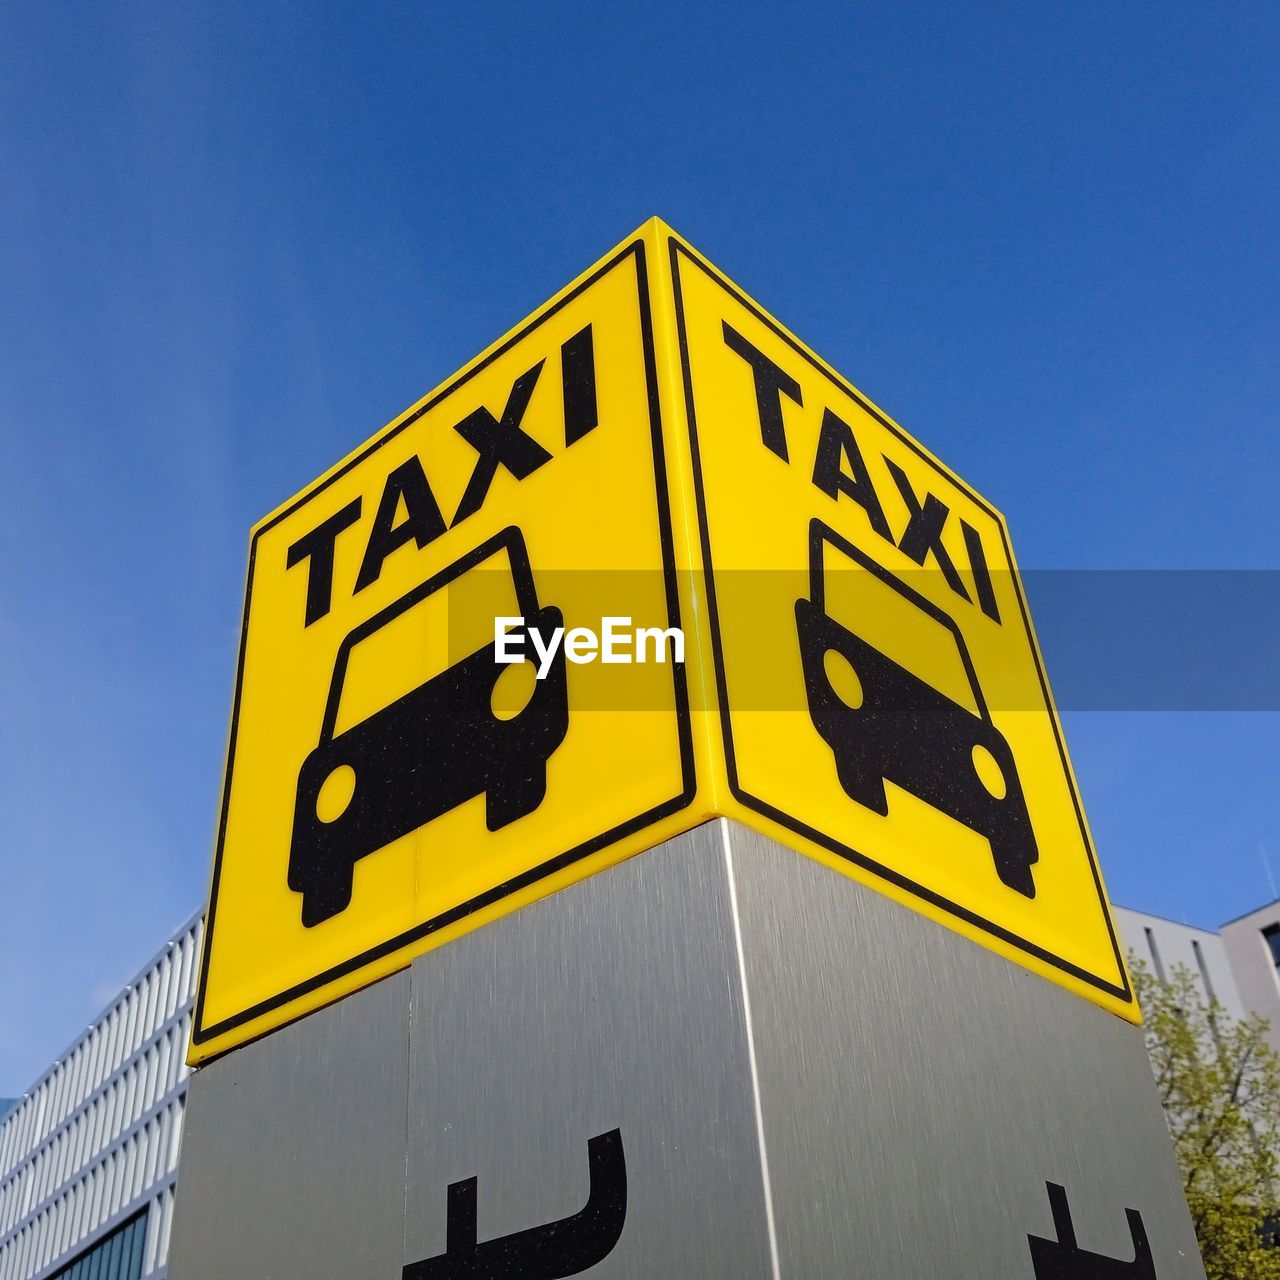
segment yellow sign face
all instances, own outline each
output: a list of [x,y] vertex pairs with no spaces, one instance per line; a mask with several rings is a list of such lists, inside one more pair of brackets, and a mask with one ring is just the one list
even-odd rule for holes
[[413,956],[720,813],[751,824],[1124,1017],[1138,1017],[1002,519],[980,498],[655,219],[470,365],[253,529],[237,679],[191,1061],[221,1053],[401,967]]
[[516,617],[546,635],[616,617],[659,632],[680,624],[644,246],[633,240],[439,391],[422,402],[253,531],[237,688],[192,1057],[199,1061],[402,966],[414,952],[584,873],[639,847],[637,834],[690,803],[694,779],[685,667],[672,661],[610,664],[566,661],[567,644],[546,660],[494,663],[495,620]]
[[679,348],[727,792],[718,806],[1130,1018],[1136,1010],[1002,517],[681,241],[668,237]]

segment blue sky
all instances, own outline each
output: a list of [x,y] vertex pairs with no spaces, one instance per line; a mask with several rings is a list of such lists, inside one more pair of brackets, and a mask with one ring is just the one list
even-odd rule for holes
[[[1024,569],[1277,569],[1277,292],[1280,15],[1273,4],[763,5],[482,5],[30,5],[9,9],[0,54],[0,424],[6,462],[0,525],[0,1094],[21,1091],[201,899],[210,855],[249,524],[401,410],[653,212],[669,220],[1007,513]],[[1114,898],[1210,925],[1269,897],[1262,851],[1280,868],[1280,716],[1269,713],[1067,711],[1067,734]],[[1141,626],[1110,637],[1107,616],[1077,616],[1063,646],[1139,646]]]

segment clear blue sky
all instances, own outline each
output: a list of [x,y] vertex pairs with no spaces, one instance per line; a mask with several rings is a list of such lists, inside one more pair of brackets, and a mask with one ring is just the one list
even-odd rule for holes
[[[1280,12],[1274,4],[646,4],[32,4],[8,7],[0,56],[0,421],[5,457],[0,530],[0,1095],[21,1090],[202,898],[211,847],[249,524],[424,392],[650,214],[662,214],[1005,511],[1025,568],[1278,569],[1277,300]],[[1068,712],[1067,733],[1114,898],[1211,925],[1269,896],[1259,847],[1280,867],[1280,717],[1274,714]],[[1074,658],[1045,636],[1051,672],[1107,640],[1107,617],[1078,616]]]

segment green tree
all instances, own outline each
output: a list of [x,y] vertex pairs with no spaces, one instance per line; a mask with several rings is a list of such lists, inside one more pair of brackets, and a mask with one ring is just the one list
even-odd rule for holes
[[1268,1247],[1262,1229],[1280,1203],[1277,1193],[1280,1144],[1280,1059],[1266,1041],[1267,1021],[1255,1015],[1243,1021],[1232,1020],[1217,1001],[1204,1004],[1190,970],[1178,965],[1163,983],[1131,955],[1135,984],[1144,1014],[1147,1048],[1173,1141],[1208,1280],[1280,1280],[1280,1248]]

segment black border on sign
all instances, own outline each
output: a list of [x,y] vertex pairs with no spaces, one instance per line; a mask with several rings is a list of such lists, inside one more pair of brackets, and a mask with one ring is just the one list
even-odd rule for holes
[[655,493],[663,560],[669,626],[680,627],[679,596],[658,387],[651,304],[644,242],[639,239],[625,246],[573,290],[534,316],[507,340],[481,360],[262,525],[251,541],[224,785],[192,1037],[193,1044],[205,1043],[450,925],[688,806],[696,789],[691,719],[685,665],[672,663],[683,789],[679,794],[429,920],[209,1027],[204,1025],[204,1008],[230,799],[245,664],[251,596],[258,538],[304,505],[457,390],[626,259],[634,255],[635,262],[654,465]]
[[1118,986],[1072,963],[841,842],[745,790],[740,783],[736,765],[705,494],[695,414],[693,384],[680,275],[681,256],[693,264],[843,394],[852,398],[873,418],[992,517],[998,529],[1009,566],[1014,564],[1003,523],[993,509],[964,483],[950,473],[852,387],[808,353],[798,342],[714,269],[673,237],[668,237],[680,354],[713,648],[718,699],[730,789],[740,803],[943,910],[1102,991],[1131,1003],[1133,995],[1070,768],[1061,732],[1031,628],[1028,610],[1017,573],[1011,576],[1072,801],[1122,984]]

